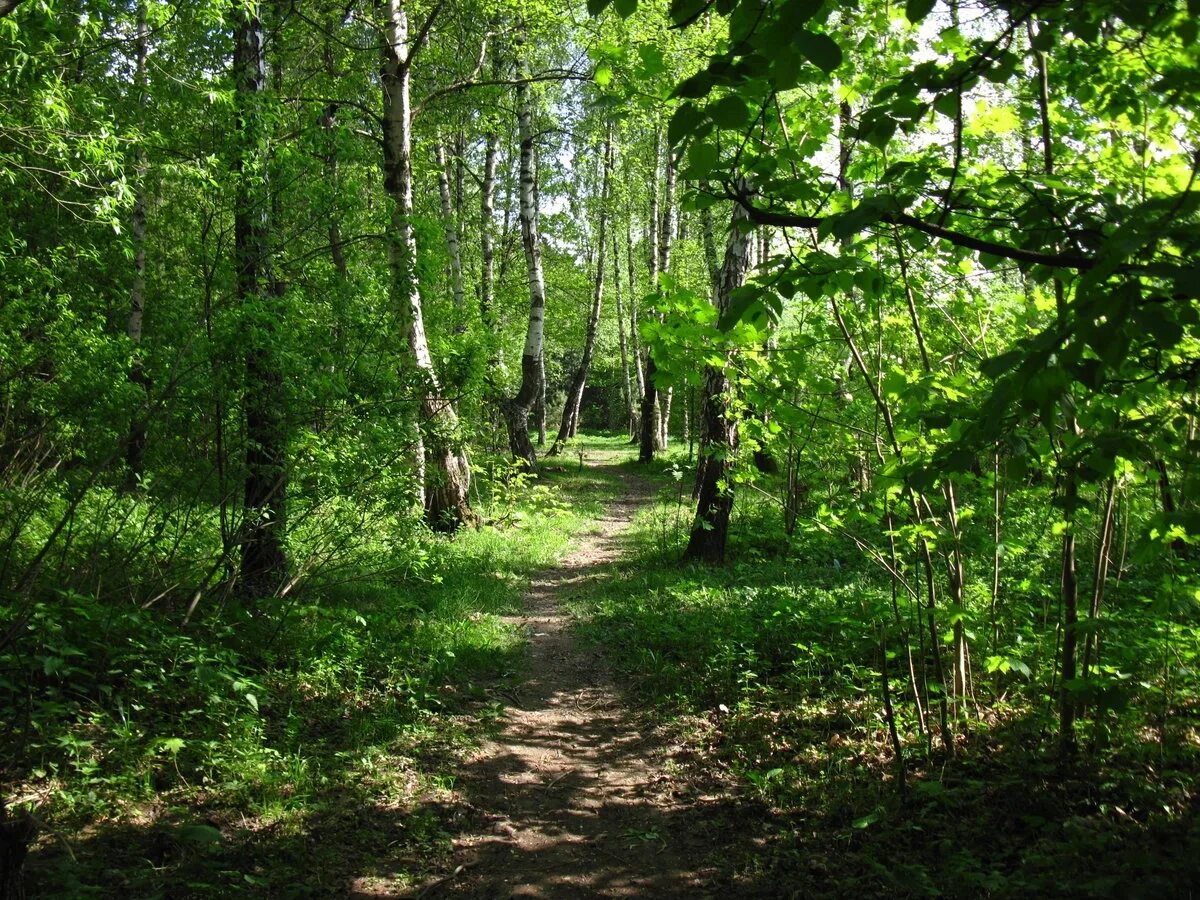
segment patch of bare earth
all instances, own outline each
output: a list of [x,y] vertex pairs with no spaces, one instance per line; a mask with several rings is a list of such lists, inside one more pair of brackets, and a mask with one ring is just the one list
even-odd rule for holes
[[533,582],[523,615],[509,620],[527,628],[530,644],[529,677],[512,695],[498,735],[483,746],[459,773],[456,789],[470,824],[454,839],[454,858],[449,872],[414,889],[408,896],[527,897],[703,897],[719,893],[722,857],[731,840],[726,798],[676,777],[670,758],[677,749],[666,735],[646,724],[625,704],[599,651],[579,644],[573,635],[563,599],[593,579],[602,578],[620,554],[620,535],[652,490],[644,480],[618,469],[623,491],[559,567],[544,572]]

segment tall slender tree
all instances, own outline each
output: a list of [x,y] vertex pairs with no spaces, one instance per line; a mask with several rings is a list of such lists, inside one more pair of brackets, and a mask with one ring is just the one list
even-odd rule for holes
[[580,362],[569,383],[559,430],[550,454],[555,454],[567,440],[575,436],[578,430],[581,404],[587,377],[591,366],[599,327],[605,283],[607,242],[610,198],[610,188],[613,159],[612,123],[607,126],[603,150],[603,168],[596,237],[596,264],[592,305],[589,314]]
[[442,394],[426,333],[416,270],[417,243],[413,220],[412,124],[411,82],[412,66],[426,42],[443,4],[434,5],[415,35],[410,37],[407,12],[401,0],[383,1],[381,86],[383,97],[383,164],[385,188],[391,198],[390,227],[387,237],[391,298],[398,311],[421,398],[421,442],[428,465],[423,466],[425,480],[424,503],[426,518],[433,528],[450,531],[478,520],[469,503],[470,469],[452,400]]
[[[730,515],[733,507],[733,485],[729,477],[737,441],[737,420],[730,412],[730,383],[724,366],[707,365],[705,371],[699,412],[700,428],[699,463],[697,473],[697,509],[685,554],[686,559],[714,563],[723,563],[727,541]],[[713,300],[720,317],[728,312],[734,291],[741,286],[749,269],[753,231],[742,226],[748,219],[742,206],[735,206],[717,287]]]
[[246,440],[240,591],[248,600],[280,591],[286,580],[289,566],[284,546],[286,519],[287,478],[284,397],[276,334],[281,314],[280,285],[276,282],[271,259],[270,207],[266,115],[266,60],[264,27],[259,3],[247,3],[233,10],[235,54],[234,63],[238,123],[234,166],[237,178],[234,228],[238,294],[248,326],[246,348],[245,434]]
[[532,90],[523,78],[516,86],[520,167],[519,174],[519,219],[528,280],[529,310],[525,342],[522,354],[521,381],[516,395],[505,404],[510,446],[514,458],[525,461],[531,468],[536,467],[537,460],[536,451],[529,437],[529,412],[543,391],[543,353],[545,310],[545,282],[543,269],[536,186],[535,142]]

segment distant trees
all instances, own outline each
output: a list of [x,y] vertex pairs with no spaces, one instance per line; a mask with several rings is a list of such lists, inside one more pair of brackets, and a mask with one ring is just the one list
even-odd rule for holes
[[[1056,548],[1043,571],[1055,597],[1040,677],[1057,698],[1062,749],[1073,753],[1078,715],[1119,687],[1096,672],[1090,657],[1111,570],[1111,493],[1126,485],[1129,517],[1162,567],[1200,530],[1193,498],[1183,507],[1171,485],[1193,481],[1200,314],[1189,261],[1197,250],[1196,129],[1192,119],[1195,22],[1181,2],[1136,9],[1119,2],[988,7],[966,23],[956,3],[908,3],[901,23],[887,3],[850,8],[830,4],[733,2],[721,7],[675,3],[668,14],[679,30],[711,39],[698,71],[674,73],[663,159],[679,161],[684,215],[731,203],[743,212],[742,229],[770,225],[775,234],[741,290],[718,290],[715,315],[699,302],[694,284],[665,283],[657,299],[663,324],[650,322],[640,458],[652,460],[661,432],[645,418],[660,415],[659,388],[706,366],[699,495],[687,556],[719,562],[732,484],[756,477],[744,461],[765,451],[787,462],[780,499],[789,531],[803,514],[834,533],[849,532],[920,611],[921,632],[910,632],[897,604],[881,645],[909,647],[909,686],[922,734],[933,740],[927,711],[939,708],[942,745],[953,750],[949,720],[967,716],[976,695],[977,672],[1032,671],[1027,631],[1003,616],[1007,554],[1045,554],[1048,545],[1005,536],[1011,503],[1054,524]],[[634,62],[617,75],[646,86],[660,74]],[[644,5],[617,3],[613,19],[638,22]],[[661,243],[670,226],[656,206],[649,226]],[[823,503],[803,511],[813,481],[825,483]],[[992,636],[984,643],[969,625],[983,616]],[[667,206],[668,176],[649,201]],[[943,633],[952,651],[943,672]],[[971,557],[989,543],[987,563]],[[1167,485],[1152,495],[1134,485]],[[770,333],[779,349],[763,351]]]

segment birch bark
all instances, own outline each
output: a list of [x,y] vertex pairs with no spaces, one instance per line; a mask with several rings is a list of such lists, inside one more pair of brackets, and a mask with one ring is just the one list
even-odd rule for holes
[[600,206],[597,228],[596,274],[594,284],[593,300],[586,329],[584,345],[580,363],[569,385],[558,435],[551,451],[551,456],[559,451],[563,443],[577,434],[583,392],[594,353],[603,299],[605,280],[608,215],[611,185],[611,174],[613,162],[611,124],[606,135],[603,153],[603,169]]
[[530,304],[526,338],[522,356],[522,379],[517,395],[505,405],[511,451],[514,458],[523,460],[532,468],[536,466],[536,451],[529,437],[529,411],[541,393],[544,330],[545,288],[541,255],[535,175],[533,120],[533,104],[530,90],[526,84],[517,85],[518,134],[520,144],[519,217],[528,277]]
[[[423,501],[427,522],[437,530],[451,531],[477,520],[468,500],[470,477],[469,464],[458,433],[458,417],[451,401],[442,396],[425,330],[415,265],[417,248],[413,224],[411,68],[415,53],[421,48],[410,43],[407,13],[401,0],[385,0],[383,10],[385,14],[381,75],[383,102],[383,163],[385,187],[392,201],[388,242],[391,298],[398,310],[421,393],[420,443],[425,449],[416,469],[424,468],[426,482]],[[436,15],[440,5],[430,15]]]

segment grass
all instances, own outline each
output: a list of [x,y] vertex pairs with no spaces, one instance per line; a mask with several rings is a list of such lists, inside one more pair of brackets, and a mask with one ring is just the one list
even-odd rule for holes
[[[449,801],[456,765],[490,730],[503,707],[501,692],[524,669],[524,635],[502,618],[518,611],[532,574],[560,559],[574,533],[596,514],[613,487],[605,474],[584,469],[568,454],[546,466],[537,479],[514,474],[500,462],[482,475],[477,499],[488,525],[449,539],[426,533],[369,535],[359,559],[371,563],[367,572],[313,578],[295,599],[253,616],[233,609],[183,627],[153,609],[119,606],[75,593],[41,605],[27,627],[35,641],[0,659],[10,723],[3,739],[4,781],[10,796],[34,809],[45,827],[27,866],[33,895],[41,897],[126,896],[330,896],[352,887],[398,889],[420,880],[445,861],[457,811]],[[578,441],[584,453],[611,453],[619,441]]]
[[[649,467],[637,464],[624,437],[577,439],[532,481],[497,460],[485,466],[477,501],[489,525],[449,540],[426,533],[382,533],[363,538],[360,577],[314,579],[290,607],[269,617],[227,614],[184,627],[157,613],[71,594],[41,608],[29,628],[41,642],[0,660],[13,711],[3,745],[8,788],[36,801],[47,826],[30,864],[35,896],[330,896],[353,890],[395,892],[447,868],[452,834],[469,827],[452,795],[458,763],[496,724],[506,685],[524,672],[524,639],[503,617],[515,611],[533,573],[558,561],[570,540],[619,488],[612,472],[583,465],[603,460],[652,479],[658,495],[626,534],[626,554],[571,593],[582,633],[606,649],[634,702],[686,744],[678,777],[730,782],[740,810],[723,862],[741,895],[851,897],[1184,896],[1200,879],[1197,773],[1199,739],[1186,672],[1172,687],[1174,726],[1159,728],[1155,645],[1121,642],[1121,634],[1143,634],[1152,582],[1128,585],[1129,603],[1114,598],[1105,660],[1143,679],[1153,703],[1098,712],[1084,725],[1084,754],[1067,765],[1052,754],[1050,707],[1043,687],[1017,670],[993,673],[979,688],[980,706],[959,722],[955,756],[929,752],[899,676],[892,681],[907,765],[903,791],[881,711],[878,630],[891,614],[889,587],[845,534],[814,528],[785,536],[776,509],[747,491],[738,499],[728,566],[704,569],[679,564],[691,520],[689,464],[680,450]],[[1044,561],[1030,552],[1006,600],[1013,621],[1040,615]],[[1187,653],[1189,626],[1181,618],[1177,652]],[[1029,659],[1048,654],[1021,631]],[[631,831],[630,842],[660,838]]]
[[[708,569],[679,564],[691,522],[690,474],[679,452],[647,470],[657,485],[657,501],[644,509],[626,536],[627,552],[620,565],[575,601],[584,635],[608,650],[631,695],[689,746],[690,778],[725,777],[762,809],[731,836],[729,858],[742,894],[770,896],[873,897],[1184,896],[1200,882],[1200,730],[1183,709],[1171,740],[1157,740],[1150,710],[1112,709],[1084,727],[1084,754],[1066,765],[1053,754],[1053,724],[1043,690],[1014,671],[979,687],[980,705],[959,723],[955,757],[930,752],[918,733],[912,706],[900,699],[897,709],[908,769],[902,790],[880,700],[878,628],[891,617],[889,585],[845,537],[816,529],[787,538],[777,509],[746,491],[739,497],[728,566]],[[1109,659],[1131,672],[1142,647],[1132,643],[1127,653],[1110,645]],[[893,692],[904,697],[900,654],[892,657]],[[1027,563],[1024,580],[1037,582],[1037,570]],[[1145,633],[1145,622],[1130,626],[1130,634]]]

